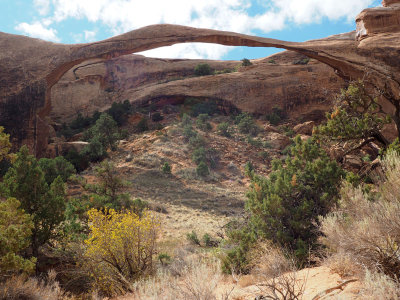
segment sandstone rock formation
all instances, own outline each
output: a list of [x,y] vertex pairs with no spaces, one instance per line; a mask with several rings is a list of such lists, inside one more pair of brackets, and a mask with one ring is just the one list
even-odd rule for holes
[[174,104],[182,102],[186,97],[195,97],[200,99],[217,101],[227,111],[232,108],[259,114],[268,114],[273,107],[280,107],[297,119],[318,119],[330,106],[330,100],[345,83],[333,71],[330,67],[313,60],[307,65],[293,65],[294,61],[301,60],[304,56],[291,52],[283,52],[268,58],[253,61],[253,65],[249,67],[242,67],[236,72],[211,76],[197,77],[193,76],[195,66],[199,63],[208,63],[215,70],[231,70],[241,65],[239,61],[213,61],[157,59],[134,55],[129,55],[104,62],[81,64],[66,73],[52,89],[52,100],[53,108],[50,115],[52,122],[59,123],[75,118],[77,111],[89,116],[96,110],[103,110],[109,107],[112,102],[128,100],[135,103],[146,103],[151,102],[160,106],[167,104]]
[[[367,75],[370,84],[386,92],[385,97],[392,102],[400,100],[400,60],[398,59],[400,51],[400,34],[394,17],[380,17],[381,9],[375,10],[363,11],[359,19],[359,35],[365,39],[358,41],[354,40],[351,35],[339,35],[326,39],[299,43],[289,42],[228,32],[165,24],[149,26],[106,40],[90,44],[72,45],[55,44],[35,39],[3,33],[0,34],[0,124],[5,125],[12,134],[17,144],[24,142],[33,146],[33,151],[39,156],[43,154],[47,146],[49,133],[48,117],[52,109],[51,92],[52,88],[68,70],[85,61],[97,59],[102,61],[127,54],[179,43],[194,42],[214,43],[233,46],[268,47],[276,47],[297,52],[319,61],[333,68],[339,76],[347,80],[361,78]],[[376,12],[377,18],[387,22],[381,28],[370,22],[368,16]],[[392,1],[386,1],[385,12],[398,13]]]

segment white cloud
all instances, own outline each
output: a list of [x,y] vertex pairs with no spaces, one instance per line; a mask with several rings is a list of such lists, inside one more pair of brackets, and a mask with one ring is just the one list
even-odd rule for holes
[[15,29],[29,36],[46,40],[55,42],[59,42],[60,40],[57,36],[57,31],[54,29],[50,28],[46,28],[43,24],[39,22],[36,22],[32,24],[25,23],[21,23],[16,26]]
[[85,40],[86,42],[90,42],[94,41],[97,33],[96,31],[91,31],[85,30],[84,33]]
[[[266,33],[285,28],[289,23],[304,24],[319,22],[324,18],[332,20],[338,20],[344,18],[348,20],[354,20],[355,16],[364,8],[372,4],[378,4],[380,0],[263,0],[144,0],[34,0],[39,12],[44,13],[51,7],[52,11],[47,18],[56,23],[70,18],[81,19],[86,19],[91,22],[99,22],[110,29],[113,34],[118,34],[152,24],[167,23],[239,32],[248,34],[257,30]],[[216,45],[186,44],[153,50],[145,53],[147,54],[169,57],[194,57],[219,58],[226,53],[228,48]],[[95,38],[95,32],[84,31],[85,40],[90,41]],[[259,12],[250,14],[250,8],[256,4]],[[47,29],[51,33],[52,29]]]
[[45,15],[49,13],[50,7],[50,0],[34,0],[34,5],[37,9],[41,15]]

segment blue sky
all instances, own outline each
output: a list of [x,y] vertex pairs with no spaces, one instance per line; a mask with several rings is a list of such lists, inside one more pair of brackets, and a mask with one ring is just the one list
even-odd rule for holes
[[[167,0],[4,0],[0,0],[0,31],[36,37],[55,42],[66,43],[80,43],[101,40],[121,33],[148,25],[162,23],[168,23],[232,31],[292,41],[302,41],[324,37],[334,34],[355,30],[354,18],[363,8],[380,5],[380,0]],[[185,58],[235,59],[264,57],[279,50],[275,49],[236,47],[229,47],[205,44],[183,44],[149,51],[141,54],[154,57]]]

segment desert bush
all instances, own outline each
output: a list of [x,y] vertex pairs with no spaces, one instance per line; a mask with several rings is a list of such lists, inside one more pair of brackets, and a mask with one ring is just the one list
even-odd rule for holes
[[83,267],[92,277],[94,281],[94,288],[106,295],[117,295],[127,291],[132,291],[132,283],[142,277],[147,275],[153,271],[153,256],[155,253],[155,241],[159,225],[157,221],[148,211],[144,211],[141,218],[130,211],[118,213],[112,209],[107,210],[105,214],[97,210],[93,209],[88,212],[89,217],[90,231],[89,237],[85,241],[86,247],[83,257],[82,263]]
[[218,132],[219,135],[227,137],[231,137],[230,126],[227,122],[223,122],[223,123],[218,124],[217,128]]
[[86,190],[93,193],[90,197],[92,197],[92,203],[98,203],[102,206],[115,209],[130,208],[132,204],[130,200],[130,195],[123,192],[129,184],[125,181],[121,179],[115,166],[112,162],[105,160],[95,167],[95,172],[97,183],[93,184],[87,184],[84,186]]
[[74,166],[67,160],[63,156],[59,156],[53,159],[43,158],[39,159],[39,165],[44,173],[46,182],[50,184],[60,175],[62,179],[65,183],[68,178],[72,175],[76,173]]
[[106,112],[117,122],[118,126],[121,126],[125,124],[127,119],[129,115],[132,111],[132,107],[129,101],[125,99],[125,101],[121,103],[113,102],[111,108],[109,108]]
[[179,269],[176,271],[176,257],[167,268],[161,269],[157,272],[156,276],[139,282],[135,284],[135,295],[138,299],[155,300],[161,299],[168,300],[182,299],[183,300],[190,300],[194,299],[201,300],[215,300],[219,299],[224,300],[228,300],[229,292],[226,292],[223,297],[218,297],[216,293],[219,286],[223,279],[220,272],[218,263],[214,260],[207,261],[200,258],[192,258],[188,255],[183,259],[179,259]]
[[193,162],[195,162],[198,166],[201,162],[205,162],[207,160],[206,155],[206,151],[204,147],[199,147],[201,148],[198,148],[193,151],[192,158]]
[[375,192],[368,192],[361,186],[356,188],[346,183],[341,192],[340,208],[322,219],[321,229],[324,234],[322,241],[333,253],[343,252],[350,255],[358,265],[367,267],[372,272],[381,272],[393,278],[400,278],[400,260],[399,256],[400,230],[400,158],[397,152],[389,152],[382,162],[384,173],[377,179]]
[[149,130],[149,128],[147,120],[148,119],[142,118],[138,123],[136,126],[136,129],[139,133],[144,132],[148,130]]
[[195,231],[191,231],[193,232],[187,234],[186,236],[188,241],[195,245],[201,246],[201,244],[196,232]]
[[310,59],[311,58],[306,57],[308,58],[305,58],[293,61],[293,64],[296,65],[307,65],[309,63]]
[[184,127],[188,125],[191,125],[192,123],[192,122],[189,115],[185,113],[184,113],[182,117],[181,122],[182,126]]
[[212,74],[212,70],[209,64],[203,63],[204,64],[199,64],[194,68],[195,75],[200,76],[210,75]]
[[201,161],[198,165],[196,169],[197,176],[198,175],[202,177],[205,177],[210,174],[209,169],[207,165],[204,161]]
[[65,200],[66,196],[64,183],[60,175],[48,186],[43,172],[36,158],[32,155],[30,155],[27,147],[23,146],[17,154],[17,157],[12,166],[5,175],[0,187],[0,189],[5,197],[13,197],[18,199],[26,213],[30,214],[34,225],[32,229],[31,244],[33,256],[37,256],[39,247],[43,245],[58,234],[54,229],[64,220]]
[[165,174],[171,174],[171,167],[169,163],[167,162],[165,162],[162,167],[162,172]]
[[201,130],[206,131],[210,131],[212,128],[211,124],[208,122],[210,117],[209,116],[208,114],[199,114],[197,119],[196,122],[196,127]]
[[381,273],[373,272],[366,270],[365,276],[362,281],[362,287],[360,292],[360,296],[366,299],[396,300],[400,299],[400,289],[398,281],[397,282],[388,276]]
[[153,122],[159,122],[165,118],[158,112],[156,112],[152,114],[151,118]]
[[199,148],[204,146],[205,145],[205,141],[203,137],[201,135],[197,134],[193,136],[189,139],[189,145],[193,148]]
[[242,66],[244,66],[244,67],[252,65],[251,61],[249,59],[245,58],[244,58],[240,61],[242,61]]
[[95,125],[85,132],[84,137],[90,144],[95,140],[100,143],[103,147],[105,152],[108,149],[115,151],[117,147],[117,143],[120,138],[120,135],[116,121],[109,115],[107,113],[103,113],[96,122]]
[[0,283],[0,300],[64,300],[73,299],[66,294],[61,288],[58,283],[55,279],[56,275],[55,272],[49,272],[47,280],[39,280],[36,278],[27,278],[24,276],[19,276],[13,277],[2,283]]
[[0,199],[0,279],[9,276],[23,272],[28,274],[34,272],[36,259],[34,258],[26,259],[21,256],[21,252],[29,246],[32,232],[33,224],[31,216],[25,213],[20,207],[20,202],[14,198],[9,198],[6,200]]
[[148,202],[143,200],[139,198],[132,200],[131,208],[132,212],[140,217],[142,216],[144,211],[148,209],[149,209],[150,206]]
[[255,175],[251,177],[252,181],[251,188],[247,195],[246,207],[251,214],[250,225],[260,238],[265,238],[293,251],[293,255],[297,258],[299,265],[305,264],[309,251],[318,248],[317,240],[320,235],[318,228],[319,216],[323,216],[330,212],[336,202],[340,183],[344,172],[335,161],[331,161],[322,148],[313,140],[302,141],[298,135],[288,158],[284,161],[274,161],[273,168],[268,179]]
[[240,132],[244,134],[250,134],[254,136],[258,134],[259,130],[259,129],[251,115],[247,113],[242,113],[236,117],[235,122],[237,124],[239,132]]
[[185,125],[183,129],[183,135],[186,142],[187,140],[187,142],[192,138],[196,137],[198,133],[194,130],[193,131],[192,125],[188,124],[190,125]]

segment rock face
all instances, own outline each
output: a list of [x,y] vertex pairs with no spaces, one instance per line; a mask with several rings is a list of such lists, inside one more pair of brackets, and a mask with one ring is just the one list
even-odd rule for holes
[[77,111],[89,116],[96,110],[103,110],[107,108],[115,101],[123,101],[127,99],[134,103],[153,103],[162,105],[182,102],[187,96],[216,101],[222,105],[227,111],[231,108],[258,114],[269,114],[273,107],[279,107],[298,119],[312,119],[320,117],[330,106],[330,100],[345,83],[329,67],[316,61],[312,61],[307,65],[293,65],[294,61],[301,60],[304,56],[291,52],[284,52],[268,58],[253,61],[253,65],[249,67],[240,67],[237,72],[201,77],[194,77],[194,67],[200,63],[207,63],[215,70],[231,70],[241,65],[239,61],[211,61],[154,59],[136,55],[129,55],[104,62],[85,64],[80,65],[66,73],[52,89],[52,100],[53,108],[50,115],[52,122],[59,123],[75,118]]
[[[81,63],[95,60],[104,61],[128,54],[183,42],[201,42],[235,46],[266,47],[275,47],[293,51],[317,60],[331,67],[345,80],[362,78],[368,75],[368,81],[371,85],[386,91],[386,96],[392,101],[400,101],[400,36],[398,23],[393,15],[398,15],[397,8],[387,1],[384,14],[379,9],[364,11],[358,19],[362,21],[365,30],[358,29],[364,39],[356,42],[352,34],[334,36],[326,39],[299,43],[289,42],[228,32],[165,24],[149,26],[106,40],[90,44],[70,45],[55,44],[35,39],[3,33],[0,33],[0,124],[4,125],[12,134],[14,144],[25,143],[32,146],[32,151],[39,156],[45,152],[50,134],[49,117],[54,107],[51,96],[52,87],[62,78],[64,74]],[[369,14],[375,14],[379,24],[370,21]],[[391,10],[390,16],[385,16]]]
[[360,40],[373,35],[381,33],[396,32],[400,32],[400,1],[384,1],[383,3],[384,7],[367,9],[362,12],[358,15],[356,19],[357,29],[357,39]]
[[394,6],[398,6],[400,5],[400,1],[398,0],[383,0],[382,3],[383,6],[386,7]]

